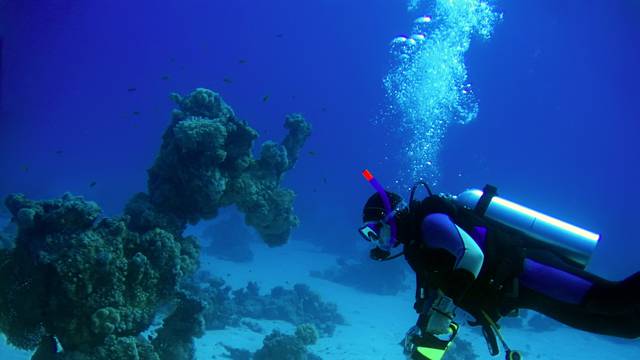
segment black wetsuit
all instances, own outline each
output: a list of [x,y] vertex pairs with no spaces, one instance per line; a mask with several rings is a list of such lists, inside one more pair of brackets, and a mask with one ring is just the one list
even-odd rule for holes
[[[434,197],[403,226],[412,229],[403,233],[413,234],[413,240],[403,241],[405,257],[417,275],[416,310],[421,312],[426,293],[438,288],[454,300],[455,304],[475,317],[481,325],[488,327],[485,314],[495,321],[517,309],[532,309],[572,327],[595,333],[628,338],[640,338],[640,272],[620,282],[608,281],[585,271],[550,250],[532,246],[519,233],[502,230],[474,216],[467,216],[443,199]],[[481,248],[480,271],[474,271],[479,257],[471,253],[476,252]],[[469,246],[469,237],[476,243]]]

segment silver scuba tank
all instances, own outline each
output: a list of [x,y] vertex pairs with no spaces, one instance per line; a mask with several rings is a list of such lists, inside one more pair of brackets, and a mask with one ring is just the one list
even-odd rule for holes
[[[551,248],[583,268],[587,265],[601,236],[583,229],[494,195],[489,197],[488,202],[483,205],[487,208],[482,209],[485,217],[518,230],[530,236],[533,240],[541,243]],[[476,189],[469,189],[459,194],[454,200],[458,204],[474,211],[480,203],[484,191]]]

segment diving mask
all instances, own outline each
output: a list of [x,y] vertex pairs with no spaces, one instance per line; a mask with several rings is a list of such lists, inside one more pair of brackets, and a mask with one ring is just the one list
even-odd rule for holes
[[381,220],[377,222],[366,222],[363,226],[359,228],[359,232],[362,237],[366,240],[374,244],[381,249],[388,250],[392,248],[395,242],[392,242],[391,229],[389,225],[382,222]]

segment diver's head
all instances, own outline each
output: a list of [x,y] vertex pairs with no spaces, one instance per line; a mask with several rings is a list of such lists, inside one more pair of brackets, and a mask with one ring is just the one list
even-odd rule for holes
[[397,231],[396,218],[399,213],[406,208],[406,205],[401,197],[397,194],[385,190],[384,193],[388,199],[391,211],[390,212],[381,193],[377,192],[370,196],[364,206],[362,216],[363,220],[363,224],[359,229],[361,236],[381,250],[387,252],[400,243],[397,238]]

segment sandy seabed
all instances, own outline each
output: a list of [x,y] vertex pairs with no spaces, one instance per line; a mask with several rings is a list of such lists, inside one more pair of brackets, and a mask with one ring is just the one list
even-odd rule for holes
[[[400,360],[405,359],[398,343],[417,318],[413,310],[413,289],[394,296],[374,295],[310,276],[310,270],[322,270],[335,264],[335,256],[323,253],[307,242],[293,241],[285,246],[270,249],[260,243],[253,243],[254,260],[249,263],[234,263],[203,256],[201,269],[223,278],[234,289],[246,286],[248,281],[258,281],[262,295],[277,285],[290,288],[296,283],[305,283],[325,301],[336,303],[347,324],[338,326],[333,336],[321,338],[308,349],[325,360]],[[640,360],[640,340],[630,341],[618,341],[561,326],[554,330],[537,333],[531,329],[504,327],[503,332],[511,347],[523,351],[525,359],[564,360],[600,360],[604,359],[631,360]],[[291,334],[296,327],[286,322],[251,319],[263,328],[260,334],[242,326],[206,332],[205,336],[196,340],[197,360],[226,359],[224,345],[255,351],[262,346],[262,339],[274,329]],[[484,340],[477,330],[463,326],[458,336],[472,342],[473,348],[479,359],[502,359],[503,355],[492,357],[488,354]],[[16,350],[2,341],[0,345],[0,360],[23,360],[31,358],[29,352]]]

